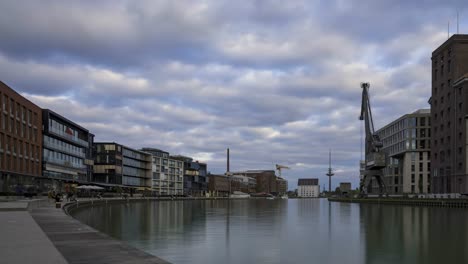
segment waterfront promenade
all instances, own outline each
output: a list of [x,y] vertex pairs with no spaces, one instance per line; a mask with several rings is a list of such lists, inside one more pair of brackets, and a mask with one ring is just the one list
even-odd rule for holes
[[90,263],[124,263],[165,264],[169,262],[134,248],[123,242],[110,237],[82,223],[68,215],[61,209],[55,208],[55,203],[50,203],[45,200],[19,200],[21,201],[0,202],[0,232],[2,236],[0,240],[0,249],[1,263],[79,263],[83,264]]

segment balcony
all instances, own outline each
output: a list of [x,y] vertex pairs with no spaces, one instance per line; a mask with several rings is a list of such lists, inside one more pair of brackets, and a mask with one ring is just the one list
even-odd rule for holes
[[67,139],[73,142],[75,142],[85,147],[89,147],[89,146],[88,142],[81,139],[77,138],[72,135],[68,134],[64,131],[62,131],[56,128],[49,126],[49,132],[57,135]]
[[43,144],[44,144],[45,147],[47,147],[64,152],[65,153],[80,157],[85,158],[85,154],[84,152],[74,151],[72,150],[59,145],[60,144],[55,144],[51,142],[48,140],[44,140]]
[[46,163],[47,162],[65,167],[70,168],[72,168],[80,170],[85,170],[86,168],[87,167],[83,164],[77,164],[62,160],[49,157],[43,157],[43,159]]

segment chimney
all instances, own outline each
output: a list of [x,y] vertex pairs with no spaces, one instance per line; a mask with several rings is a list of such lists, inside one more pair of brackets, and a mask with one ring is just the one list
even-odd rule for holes
[[230,155],[229,148],[227,148],[227,172],[230,172]]

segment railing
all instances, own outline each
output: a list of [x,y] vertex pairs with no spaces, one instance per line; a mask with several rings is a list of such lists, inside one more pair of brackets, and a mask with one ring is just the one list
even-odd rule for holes
[[67,167],[71,167],[77,169],[86,169],[86,166],[82,164],[77,164],[67,161],[62,160],[49,157],[43,157],[43,160],[47,162],[53,163],[59,165]]
[[78,151],[74,151],[70,149],[65,148],[59,145],[60,144],[55,144],[51,142],[48,140],[44,140],[44,146],[56,149],[64,152],[70,154],[75,155],[80,157],[85,158],[85,153],[83,152]]
[[70,140],[79,144],[83,146],[88,147],[89,146],[88,142],[81,139],[75,137],[69,134],[68,134],[64,131],[62,131],[56,128],[49,126],[49,132],[51,132],[58,135]]

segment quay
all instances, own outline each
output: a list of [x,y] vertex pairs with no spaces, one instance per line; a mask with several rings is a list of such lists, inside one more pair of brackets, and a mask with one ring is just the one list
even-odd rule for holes
[[435,199],[405,198],[342,198],[330,197],[327,201],[333,202],[356,203],[380,204],[399,205],[419,206],[438,207],[461,208],[468,208],[468,199]]
[[[82,264],[91,263],[117,263],[170,264],[167,261],[132,247],[122,241],[115,239],[92,228],[71,217],[65,210],[72,204],[65,204],[64,208],[55,208],[55,203],[51,203],[44,199],[36,200],[24,200],[4,202],[0,202],[0,232],[3,236],[0,240],[0,249],[1,263],[51,263],[55,264],[78,263]],[[93,205],[93,200],[83,201],[82,205]],[[126,202],[121,199],[114,199],[113,202]],[[130,199],[133,202],[142,199]],[[104,203],[105,199],[99,201]]]

